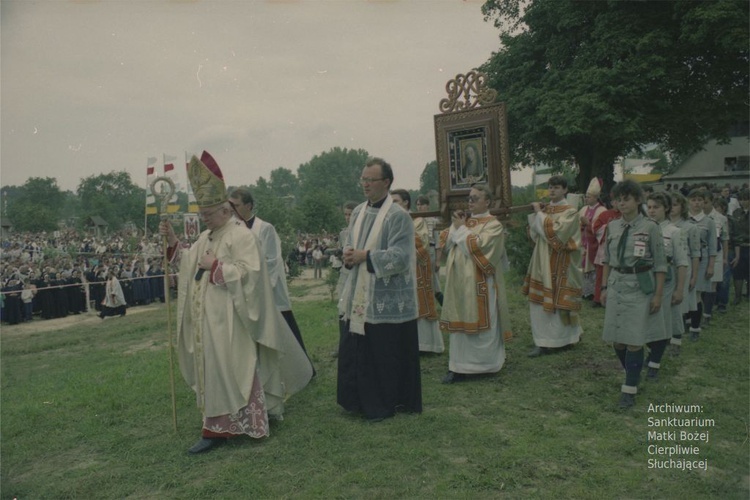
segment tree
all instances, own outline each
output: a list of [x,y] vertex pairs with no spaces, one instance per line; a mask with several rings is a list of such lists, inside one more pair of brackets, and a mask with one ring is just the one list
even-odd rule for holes
[[99,216],[106,220],[114,230],[121,228],[124,223],[128,221],[138,223],[144,215],[145,193],[143,188],[133,184],[129,173],[125,171],[113,172],[86,177],[81,180],[77,189],[77,194],[80,201],[82,217]]
[[432,190],[438,191],[439,186],[438,179],[439,176],[438,171],[438,162],[434,160],[426,164],[420,176],[420,193],[426,193]]
[[9,207],[12,207],[13,203],[23,194],[23,187],[14,185],[10,186],[4,186],[0,187],[0,209],[2,216],[10,218],[9,213]]
[[255,213],[261,218],[274,226],[279,234],[288,232],[293,230],[294,209],[293,207],[295,199],[293,195],[282,195],[274,190],[271,183],[260,177],[256,184],[248,187],[253,195]]
[[11,186],[4,186],[0,187],[0,208],[5,212],[8,202],[21,195],[23,191],[23,188],[18,186],[13,185]]
[[[30,177],[23,186],[7,198],[7,214],[17,230],[22,231],[51,231],[57,229],[61,214],[64,209],[65,196],[58,186],[55,178],[48,178]],[[8,189],[9,194],[13,191]]]
[[327,193],[334,204],[340,207],[343,203],[349,200],[361,202],[364,198],[359,182],[362,170],[369,156],[368,152],[362,149],[352,150],[335,147],[329,151],[315,156],[308,162],[299,166],[297,174],[300,186],[299,195],[301,199],[307,198],[316,193]]
[[272,191],[277,197],[294,200],[299,194],[299,180],[291,170],[279,167],[271,172],[269,186]]
[[60,210],[57,213],[58,218],[63,221],[69,227],[76,227],[79,219],[80,207],[80,201],[74,192],[70,191],[63,191],[63,199]]
[[492,18],[501,30],[502,47],[481,67],[508,108],[510,148],[514,163],[531,164],[539,161],[554,165],[573,160],[579,168],[577,186],[587,186],[591,176],[603,176],[607,190],[612,183],[614,161],[621,155],[646,143],[656,143],[679,154],[700,148],[708,139],[726,140],[729,126],[748,117],[748,2],[744,0],[709,1],[689,0],[624,2],[612,0],[593,2],[566,0],[488,0],[482,8],[486,19]]
[[337,235],[344,223],[344,219],[340,208],[340,204],[336,202],[332,194],[327,191],[322,190],[317,192],[310,192],[301,200],[299,213],[300,221],[300,227],[303,231],[316,234],[324,231]]
[[[297,211],[294,207],[295,197],[291,195],[279,195],[268,181],[261,176],[255,185],[247,186],[253,195],[254,211],[257,216],[274,226],[281,240],[282,246],[282,253],[285,257],[296,245],[296,229]],[[232,192],[234,188],[230,187],[227,191]]]

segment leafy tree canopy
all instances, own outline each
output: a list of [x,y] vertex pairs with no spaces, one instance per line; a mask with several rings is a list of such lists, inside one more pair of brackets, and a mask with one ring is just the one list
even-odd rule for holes
[[301,201],[299,209],[299,228],[305,228],[305,231],[317,234],[324,232],[331,233],[337,235],[343,226],[344,222],[343,214],[341,208],[341,204],[336,202],[332,194],[326,191],[318,191],[307,194]]
[[426,164],[420,176],[420,193],[426,193],[432,190],[438,191],[439,186],[438,181],[439,176],[438,171],[438,164],[436,160],[434,160]]
[[90,176],[81,180],[77,189],[77,193],[80,204],[81,216],[85,218],[93,216],[100,216],[109,223],[111,229],[119,229],[127,221],[138,223],[144,216],[145,193],[143,188],[133,184],[129,173],[125,171],[114,172]]
[[[336,147],[313,158],[300,166],[296,176],[291,170],[281,167],[275,168],[267,179],[261,176],[255,184],[247,186],[253,194],[256,215],[275,226],[282,240],[285,256],[296,243],[298,232],[316,234],[326,232],[337,235],[345,223],[341,206],[348,201],[360,202],[365,199],[359,181],[362,169],[370,155],[365,150],[340,148]],[[95,215],[105,218],[113,231],[121,228],[125,222],[132,221],[138,226],[144,217],[145,190],[133,184],[129,174],[123,171],[91,176],[81,180],[75,193],[61,193],[54,179],[30,179],[23,187],[5,186],[0,193],[9,208],[8,214],[19,230],[55,229],[59,220],[77,217],[82,221]],[[420,182],[423,193],[437,188],[437,162],[433,161],[426,165]],[[157,231],[159,216],[152,215],[146,218],[150,234]],[[187,194],[179,191],[177,203],[182,213],[187,212]],[[418,193],[412,189],[414,203]],[[234,187],[228,186],[230,193]]]
[[677,153],[696,150],[710,138],[726,140],[729,126],[748,117],[748,2],[744,0],[603,1],[591,2],[568,0],[489,0],[482,6],[486,19],[492,19],[500,30],[502,47],[481,68],[508,107],[510,145],[514,163],[530,164],[538,161],[555,165],[573,159],[579,167],[578,186],[586,186],[593,175],[601,176],[611,186],[613,174],[612,166],[617,157],[643,144],[656,143]]
[[295,196],[292,194],[282,195],[281,192],[277,192],[272,182],[268,182],[265,178],[260,177],[255,185],[248,186],[253,196],[255,213],[264,220],[274,225],[279,233],[287,232],[294,229],[295,209]]
[[9,189],[8,194],[13,194],[7,198],[7,215],[12,221],[16,229],[20,231],[52,231],[58,228],[59,213],[64,203],[65,196],[58,186],[55,178],[48,178],[31,177],[19,189]]
[[359,182],[362,169],[369,156],[368,152],[361,149],[356,150],[336,147],[329,151],[315,156],[308,162],[299,166],[297,174],[300,187],[299,197],[303,199],[317,193],[326,192],[336,205],[340,206],[348,200],[357,201],[363,201],[364,197]]
[[299,195],[299,180],[291,170],[281,167],[271,171],[270,175],[269,188],[276,196],[284,198],[293,199]]

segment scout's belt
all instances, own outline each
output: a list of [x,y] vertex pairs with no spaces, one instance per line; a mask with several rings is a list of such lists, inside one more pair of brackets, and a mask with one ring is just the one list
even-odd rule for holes
[[639,267],[618,267],[613,269],[621,274],[636,274],[646,272],[652,269],[652,266],[643,266]]

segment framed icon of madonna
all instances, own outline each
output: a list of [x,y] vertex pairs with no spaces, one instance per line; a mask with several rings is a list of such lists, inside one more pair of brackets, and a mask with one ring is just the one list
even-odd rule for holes
[[440,114],[434,116],[436,146],[441,204],[439,209],[444,220],[454,210],[467,208],[467,196],[473,185],[479,183],[487,184],[494,195],[492,210],[501,212],[512,205],[511,194],[509,148],[508,143],[506,110],[504,102],[471,109]]

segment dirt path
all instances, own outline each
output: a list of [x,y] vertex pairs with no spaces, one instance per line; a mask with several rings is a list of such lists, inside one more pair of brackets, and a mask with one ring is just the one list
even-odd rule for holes
[[[3,337],[28,334],[54,331],[77,325],[97,324],[103,321],[113,321],[120,318],[110,318],[103,320],[98,316],[98,312],[94,311],[93,312],[74,315],[70,315],[66,317],[46,320],[36,318],[30,322],[26,322],[15,325],[9,325],[3,324],[0,331]],[[131,315],[143,313],[165,307],[160,303],[144,306],[128,307],[126,317]]]
[[[16,325],[0,324],[0,332],[3,336],[24,335],[28,334],[54,331],[77,325],[97,324],[103,322],[96,311],[54,319],[44,320],[37,318],[30,322],[21,323]],[[300,297],[292,297],[292,302],[314,301],[330,298],[330,292],[323,279],[313,279],[313,269],[303,269],[302,274],[291,281],[291,286],[305,287],[304,295]],[[151,311],[163,308],[165,304],[157,303],[152,305],[131,307],[127,309],[127,316]],[[103,321],[113,321],[114,317]]]
[[330,291],[328,286],[325,282],[325,277],[329,269],[323,269],[323,278],[314,279],[314,269],[303,269],[301,275],[293,279],[290,286],[297,286],[306,288],[305,293],[302,297],[292,296],[292,302],[300,302],[330,299]]

